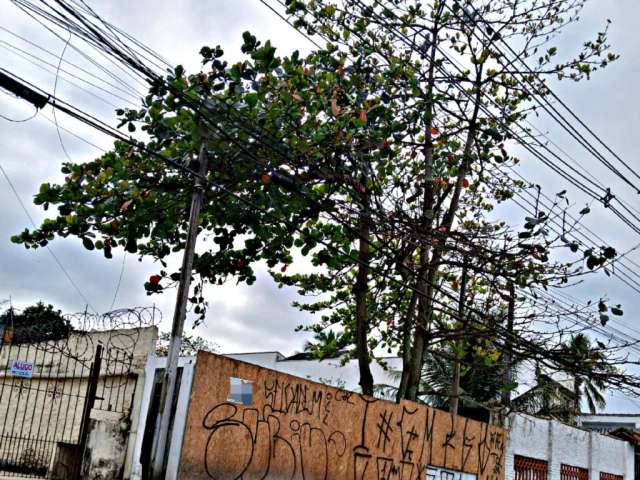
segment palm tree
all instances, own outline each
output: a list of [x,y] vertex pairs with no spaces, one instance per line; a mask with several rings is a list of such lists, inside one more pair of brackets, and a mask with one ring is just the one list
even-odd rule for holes
[[588,372],[587,374],[573,372],[574,409],[576,414],[580,414],[582,401],[586,400],[587,405],[591,414],[595,414],[598,409],[604,409],[606,405],[606,401],[602,392],[606,387],[605,379],[608,372],[610,374],[610,367],[606,365],[605,359],[601,352],[592,346],[590,340],[586,335],[580,333],[573,336],[565,346],[567,353],[573,360],[578,365]]
[[512,405],[518,409],[536,415],[553,417],[568,422],[574,422],[576,417],[581,414],[581,406],[584,399],[591,414],[595,414],[598,409],[605,409],[606,401],[603,392],[606,387],[606,377],[612,371],[601,351],[594,347],[586,335],[580,333],[573,336],[560,349],[564,353],[567,365],[576,365],[574,369],[566,371],[572,376],[569,382],[558,380],[544,373],[540,368],[536,366],[536,385],[513,400]]
[[512,400],[511,406],[517,410],[528,413],[532,415],[544,417],[552,417],[567,422],[575,422],[575,395],[573,389],[566,385],[566,382],[559,381],[542,372],[539,366],[536,366],[535,374],[536,378],[536,382],[534,386]]
[[[454,354],[457,347],[463,364],[460,377],[460,387],[459,412],[467,417],[485,421],[489,420],[489,413],[488,406],[498,404],[504,387],[503,368],[498,361],[488,361],[486,352],[481,352],[477,349],[474,340],[469,340],[464,343],[464,348],[460,349],[460,344],[456,346],[449,342],[444,342],[437,350],[426,352],[425,363],[421,376],[418,395],[418,402],[437,408],[447,410],[450,402],[454,364]],[[375,395],[381,398],[394,401],[397,391],[397,386],[378,383],[375,387]],[[390,370],[389,375],[398,383],[402,373]]]

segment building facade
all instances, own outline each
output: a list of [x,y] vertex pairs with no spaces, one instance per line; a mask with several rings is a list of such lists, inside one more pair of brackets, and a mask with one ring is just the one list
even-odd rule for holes
[[507,454],[505,469],[507,480],[633,480],[635,476],[635,458],[634,447],[628,442],[596,432],[570,426],[555,420],[542,419],[522,414],[511,414],[506,427],[508,431]]
[[581,415],[577,420],[577,425],[585,429],[596,431],[603,433],[609,433],[622,428],[634,431],[640,431],[640,415],[636,414],[622,414],[618,413],[612,414],[604,413],[606,414]]

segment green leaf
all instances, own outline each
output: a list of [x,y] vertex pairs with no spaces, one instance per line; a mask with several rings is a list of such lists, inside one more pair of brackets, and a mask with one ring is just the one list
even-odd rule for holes
[[257,104],[258,98],[258,94],[256,93],[247,93],[249,94],[245,95],[245,100],[248,105],[252,108]]

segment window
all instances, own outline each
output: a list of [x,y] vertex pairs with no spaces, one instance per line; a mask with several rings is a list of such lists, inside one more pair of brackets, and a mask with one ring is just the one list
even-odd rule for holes
[[547,461],[516,455],[514,468],[515,470],[515,480],[547,480],[548,468],[548,463]]
[[588,469],[579,467],[562,464],[561,467],[561,480],[589,480],[589,474]]
[[609,474],[611,473],[600,472],[600,480],[624,480],[624,476],[623,475]]
[[247,405],[251,404],[253,400],[253,382],[248,380],[234,377],[230,377],[230,384],[229,395],[227,400],[231,402]]

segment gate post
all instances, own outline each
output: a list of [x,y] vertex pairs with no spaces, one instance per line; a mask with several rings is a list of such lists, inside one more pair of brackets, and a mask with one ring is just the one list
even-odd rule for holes
[[93,363],[92,363],[87,392],[83,413],[79,441],[79,450],[82,459],[86,447],[89,429],[89,423],[91,411],[95,404],[97,389],[101,367],[103,346],[99,344],[96,347],[96,351]]

